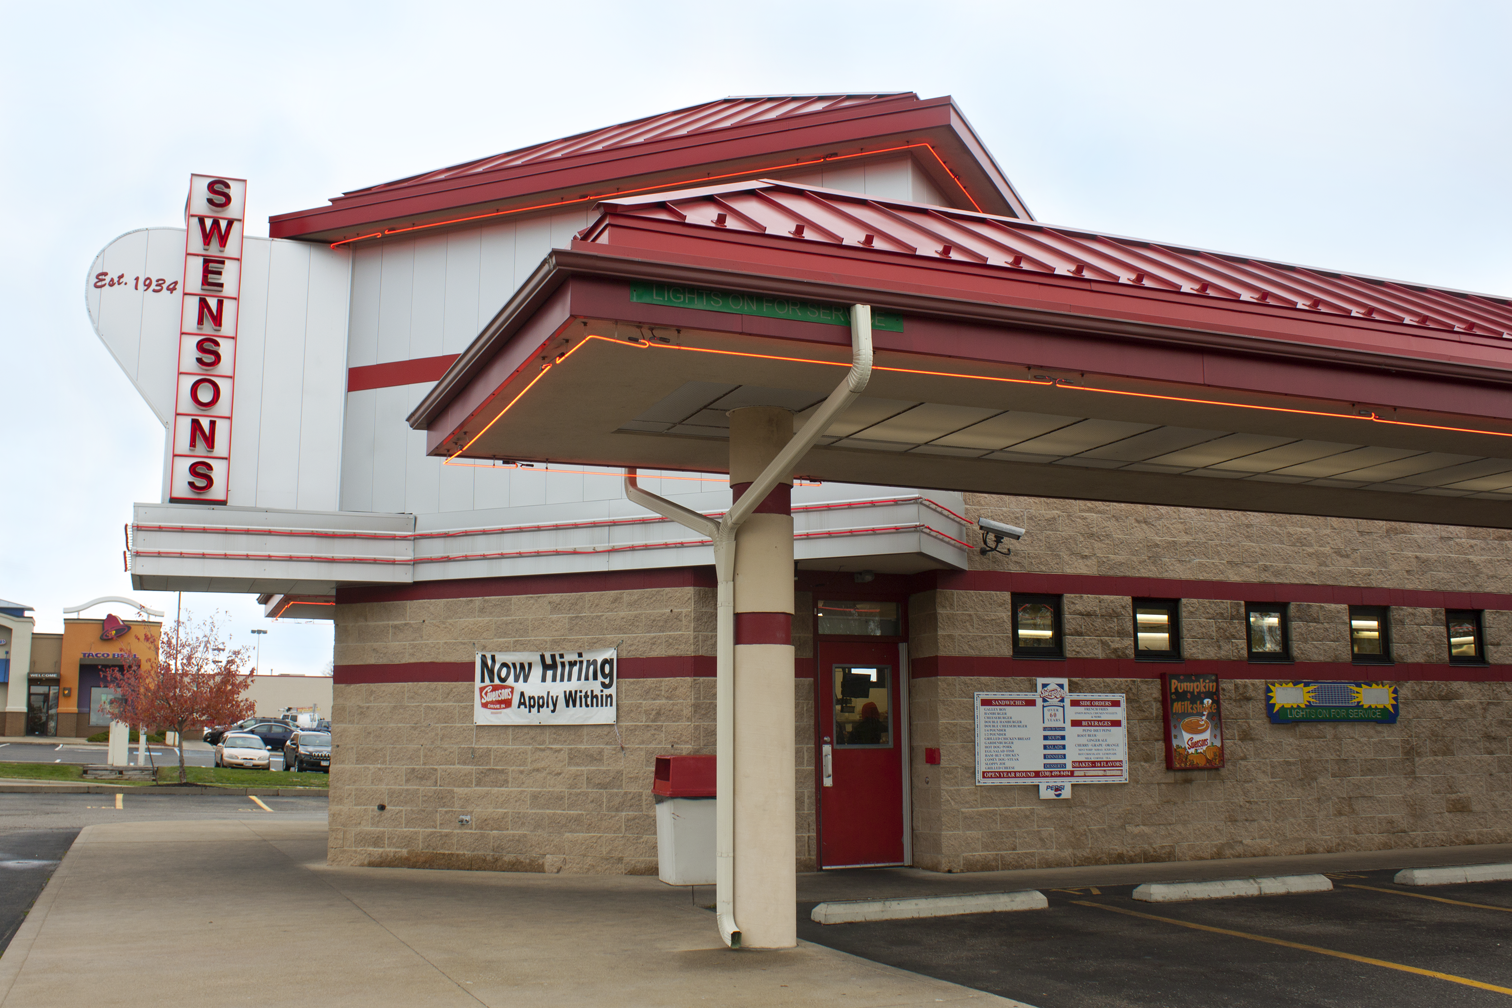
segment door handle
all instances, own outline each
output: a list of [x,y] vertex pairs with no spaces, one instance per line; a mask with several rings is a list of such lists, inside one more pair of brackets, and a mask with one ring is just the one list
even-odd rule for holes
[[832,753],[833,746],[826,742],[822,747],[822,783],[824,787],[829,787],[833,786],[833,776]]

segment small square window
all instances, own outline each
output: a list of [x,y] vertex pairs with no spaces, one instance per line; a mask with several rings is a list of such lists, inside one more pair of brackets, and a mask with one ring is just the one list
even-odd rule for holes
[[1461,664],[1486,664],[1483,635],[1482,612],[1477,610],[1446,610],[1446,624],[1450,662]]
[[1390,628],[1390,609],[1383,606],[1349,606],[1350,638],[1352,661],[1358,664],[1392,664]]
[[1062,635],[1061,613],[1062,597],[1049,595],[1029,595],[1013,593],[1011,597],[1012,613],[1013,657],[1018,658],[1064,658]]
[[1180,600],[1135,598],[1133,604],[1135,658],[1146,660],[1177,660],[1181,659]]
[[1248,641],[1248,660],[1254,662],[1291,662],[1288,610],[1286,603],[1246,603],[1246,625]]

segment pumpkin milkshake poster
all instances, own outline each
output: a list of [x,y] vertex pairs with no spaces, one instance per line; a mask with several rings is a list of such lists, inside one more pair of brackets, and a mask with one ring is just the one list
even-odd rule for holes
[[1164,717],[1166,729],[1166,768],[1173,770],[1211,770],[1223,767],[1224,759],[1219,683],[1216,675],[1166,673],[1162,676]]

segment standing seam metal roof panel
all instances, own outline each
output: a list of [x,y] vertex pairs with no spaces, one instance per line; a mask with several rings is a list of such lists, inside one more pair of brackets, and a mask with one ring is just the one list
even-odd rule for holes
[[544,162],[553,159],[728,128],[903,97],[916,97],[913,92],[891,92],[875,94],[726,98],[599,129],[344,193],[348,196],[375,193],[500,169]]
[[1505,298],[1450,290],[1121,237],[991,215],[865,197],[854,194],[769,180],[600,202],[601,217],[581,234],[589,242],[602,234],[609,214],[643,216],[695,227],[865,249],[879,255],[905,255],[1106,282],[1126,286],[1144,286],[1194,297],[1255,302],[1273,307],[1512,340],[1512,302]]

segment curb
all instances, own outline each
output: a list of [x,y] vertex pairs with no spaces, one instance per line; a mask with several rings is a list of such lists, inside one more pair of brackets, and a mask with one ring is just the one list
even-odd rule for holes
[[809,916],[818,924],[831,924],[908,919],[982,913],[1044,909],[1048,907],[1048,899],[1036,890],[1002,893],[983,893],[942,896],[826,902],[816,905]]
[[1300,875],[1192,882],[1148,883],[1138,886],[1132,893],[1132,899],[1148,902],[1169,902],[1296,893],[1324,892],[1333,890],[1333,884],[1326,876],[1319,874]]
[[168,785],[88,784],[52,783],[35,785],[17,784],[0,784],[0,793],[81,794],[113,794],[118,793],[166,795],[183,794],[199,795],[204,794],[250,795],[283,797],[314,794],[329,795],[328,788],[275,788],[200,786],[183,787]]
[[1426,886],[1462,883],[1512,880],[1512,863],[1404,869],[1395,875],[1393,880],[1397,885]]

